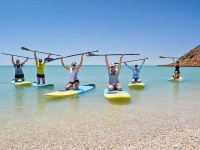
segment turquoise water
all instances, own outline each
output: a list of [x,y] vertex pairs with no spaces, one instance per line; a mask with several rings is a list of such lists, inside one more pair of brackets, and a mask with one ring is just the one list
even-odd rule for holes
[[[181,141],[187,145],[189,140],[183,140],[190,138],[189,145],[193,145],[193,139],[197,138],[200,131],[200,124],[199,119],[200,109],[200,76],[200,68],[181,68],[181,76],[185,79],[180,82],[169,82],[168,80],[172,75],[174,67],[144,66],[141,71],[140,77],[145,84],[145,88],[141,89],[129,89],[127,86],[132,76],[131,70],[123,66],[119,78],[124,88],[131,96],[130,101],[110,101],[104,98],[103,91],[107,84],[108,78],[107,71],[105,66],[83,66],[80,71],[79,78],[82,84],[96,83],[96,88],[93,90],[78,96],[60,99],[46,99],[43,94],[63,89],[69,78],[69,72],[60,66],[45,66],[46,83],[52,83],[56,86],[52,88],[40,88],[32,86],[24,87],[16,87],[10,81],[14,75],[14,68],[11,66],[0,66],[1,72],[0,85],[0,138],[1,140],[0,149],[58,149],[58,146],[64,145],[70,149],[94,149],[100,146],[99,149],[133,149],[133,146],[139,147],[143,146],[152,149],[148,143],[155,142],[153,147],[158,149],[168,143],[168,147],[163,147],[163,149],[173,149],[172,143],[177,144]],[[25,66],[24,70],[26,81],[35,82],[35,66]]]
[[[103,91],[107,84],[108,79],[106,67],[102,65],[88,66],[82,66],[79,74],[79,78],[82,84],[96,83],[96,89],[84,94],[70,98],[66,98],[58,100],[49,100],[44,97],[43,94],[63,89],[69,78],[69,72],[60,66],[50,66],[46,65],[45,67],[46,83],[52,83],[56,86],[52,88],[40,88],[32,86],[28,87],[15,87],[10,81],[14,75],[14,68],[11,66],[1,66],[0,91],[0,121],[6,121],[19,117],[30,116],[34,117],[38,113],[57,113],[57,110],[62,111],[62,109],[83,109],[88,108],[88,106],[94,107],[97,109],[103,109],[109,107],[113,107],[118,104],[122,107],[139,107],[143,107],[152,103],[171,104],[179,104],[184,103],[188,105],[199,105],[200,101],[200,76],[199,78],[200,68],[181,68],[181,75],[184,79],[184,81],[178,83],[174,82],[170,82],[167,80],[171,77],[174,67],[144,66],[141,71],[140,77],[146,85],[144,89],[137,90],[128,88],[127,86],[132,76],[131,70],[123,66],[120,75],[119,79],[124,89],[128,91],[131,96],[131,100],[127,102],[115,102],[106,100],[103,95]],[[25,66],[23,70],[25,74],[25,79],[28,81],[35,82],[35,66]],[[72,103],[76,106],[71,106],[70,103]]]

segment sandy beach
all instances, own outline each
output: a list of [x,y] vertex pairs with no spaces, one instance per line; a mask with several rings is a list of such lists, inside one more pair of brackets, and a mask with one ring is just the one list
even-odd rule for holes
[[[92,108],[72,111],[65,111],[52,115],[38,113],[35,118],[22,117],[12,121],[1,123],[0,132],[0,149],[77,149],[131,149],[152,149],[150,150],[161,149],[200,149],[200,111],[198,106],[192,105],[188,106],[182,105],[176,105],[172,107],[158,103],[155,108],[153,102],[151,105],[147,105],[142,108],[134,107],[118,106],[106,110],[102,109],[87,111]],[[148,106],[148,109],[144,108]]]

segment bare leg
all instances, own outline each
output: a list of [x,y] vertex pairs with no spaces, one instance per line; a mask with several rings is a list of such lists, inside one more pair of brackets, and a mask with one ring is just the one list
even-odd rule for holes
[[75,90],[78,89],[79,83],[80,82],[76,82],[74,83],[72,88]]
[[24,80],[26,79],[22,78],[21,77],[22,81],[26,81]]
[[122,89],[122,85],[118,83],[117,86],[117,90],[121,91]]
[[45,83],[45,78],[42,78],[42,81],[44,85]]
[[18,78],[15,78],[15,82],[18,82]]
[[72,86],[72,84],[70,83],[68,83],[65,88],[67,89],[65,90],[69,90]]
[[132,81],[133,84],[135,81],[135,79],[130,80]]
[[110,91],[114,90],[114,86],[110,84],[108,86],[108,90]]
[[140,83],[141,83],[141,79],[138,79],[137,82]]
[[40,84],[40,78],[37,77],[37,84]]

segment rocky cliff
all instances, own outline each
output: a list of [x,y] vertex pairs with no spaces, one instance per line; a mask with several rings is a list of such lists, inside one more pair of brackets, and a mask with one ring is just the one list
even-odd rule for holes
[[[190,51],[179,58],[179,62],[181,66],[190,67],[200,67],[200,45],[197,46],[191,50]],[[173,63],[171,64],[166,65],[166,66],[170,66],[174,65]]]

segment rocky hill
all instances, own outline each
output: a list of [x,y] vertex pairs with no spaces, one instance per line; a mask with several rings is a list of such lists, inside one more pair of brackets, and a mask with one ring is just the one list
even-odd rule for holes
[[[190,51],[179,58],[179,62],[181,66],[190,67],[200,67],[200,45],[197,46],[191,50]],[[171,66],[175,64],[172,63],[170,64],[164,66]]]

